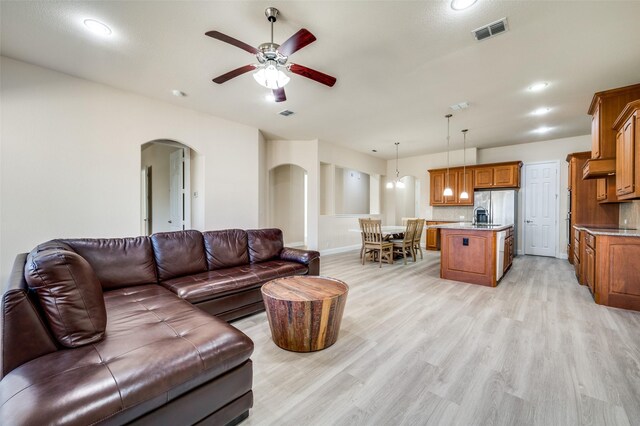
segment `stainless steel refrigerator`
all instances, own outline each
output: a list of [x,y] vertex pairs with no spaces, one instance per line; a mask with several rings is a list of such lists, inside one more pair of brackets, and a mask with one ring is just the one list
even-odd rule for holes
[[489,215],[489,223],[503,225],[514,225],[514,248],[517,248],[517,234],[518,229],[517,220],[517,190],[482,190],[474,192],[474,209],[480,207],[485,208]]

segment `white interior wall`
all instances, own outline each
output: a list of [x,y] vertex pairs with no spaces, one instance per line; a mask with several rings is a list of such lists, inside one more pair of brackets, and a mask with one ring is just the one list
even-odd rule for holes
[[[558,251],[561,257],[566,257],[567,240],[566,236],[567,230],[566,214],[568,210],[567,202],[568,190],[568,166],[566,162],[566,156],[572,152],[591,151],[591,135],[573,137],[536,142],[478,150],[478,164],[520,160],[526,163],[557,161],[559,165],[560,178],[559,187],[560,191],[558,196],[559,204],[558,231]],[[524,254],[524,249],[523,227],[520,223],[517,239],[518,245],[517,249],[519,254]],[[523,208],[524,192],[522,188],[518,193],[518,214],[521,221],[524,212]]]
[[1,56],[0,61],[1,109],[1,208],[0,277],[5,284],[15,255],[51,238],[136,236],[140,231],[140,179],[141,145],[152,140],[169,139],[185,144],[198,152],[202,157],[201,178],[202,229],[255,228],[259,223],[259,133],[257,129],[43,68]]
[[291,246],[305,245],[304,236],[304,180],[305,172],[301,167],[293,165],[280,165],[271,170],[270,175],[270,206],[271,210],[272,226],[281,229],[283,232],[285,244]]
[[405,188],[394,188],[395,202],[396,208],[394,218],[394,224],[402,224],[402,218],[407,217],[417,217],[416,206],[416,190],[415,192],[416,179],[412,176],[405,176],[400,179],[405,184]]
[[193,229],[206,230],[205,223],[204,198],[203,194],[205,194],[205,160],[203,156],[193,149],[190,149],[190,175],[191,203],[191,226]]
[[[320,141],[319,148],[319,161],[334,168],[339,167],[366,173],[370,178],[370,203],[369,210],[372,214],[354,214],[344,215],[336,214],[340,208],[337,204],[341,198],[334,194],[335,189],[343,186],[338,182],[333,182],[330,195],[326,195],[335,199],[335,209],[319,217],[319,234],[318,249],[323,253],[328,253],[342,251],[346,249],[360,247],[361,241],[360,235],[357,231],[359,227],[358,217],[370,217],[384,220],[384,215],[380,213],[385,201],[382,192],[379,188],[384,183],[380,176],[386,175],[386,160],[381,159],[365,154],[334,145],[324,141]],[[373,182],[378,183],[378,190],[374,188]],[[379,205],[373,205],[376,201]],[[372,197],[372,192],[376,192]]]
[[336,206],[340,205],[340,208],[336,208],[336,214],[370,214],[370,183],[368,174],[355,170],[338,167],[336,170],[336,182],[334,187],[336,192],[336,198],[340,198],[340,203],[336,202]]

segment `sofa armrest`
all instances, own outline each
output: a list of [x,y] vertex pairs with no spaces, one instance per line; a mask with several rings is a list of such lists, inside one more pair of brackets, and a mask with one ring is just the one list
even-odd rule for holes
[[307,265],[308,269],[308,275],[319,275],[320,265],[320,253],[312,250],[306,250],[284,247],[280,254],[280,260],[293,261]]

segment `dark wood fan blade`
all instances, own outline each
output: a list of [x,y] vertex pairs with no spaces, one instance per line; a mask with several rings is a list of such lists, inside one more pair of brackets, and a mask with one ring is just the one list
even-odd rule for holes
[[281,88],[277,89],[273,89],[273,93],[275,100],[275,102],[281,102],[286,101],[286,97],[285,93],[284,88]]
[[300,75],[331,87],[337,82],[336,78],[318,71],[312,69],[304,66],[291,63],[288,69],[293,73]]
[[245,66],[238,68],[227,73],[219,76],[213,79],[213,83],[214,82],[218,84],[221,84],[231,79],[255,69],[255,65],[245,65]]
[[217,31],[210,31],[205,33],[205,35],[209,36],[237,47],[242,49],[248,52],[253,54],[257,54],[259,52],[256,48],[236,39],[224,34]]
[[315,41],[316,37],[306,29],[303,28],[293,35],[282,44],[278,49],[281,54],[285,56],[289,56],[290,55],[311,43]]

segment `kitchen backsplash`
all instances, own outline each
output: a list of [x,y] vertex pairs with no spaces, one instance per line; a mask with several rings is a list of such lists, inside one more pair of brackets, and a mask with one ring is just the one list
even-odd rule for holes
[[[637,200],[630,203],[620,203],[619,226],[622,227],[626,227],[631,228],[640,229],[640,200]],[[625,225],[625,220],[627,221]]]
[[[438,207],[434,206],[432,209],[432,216],[429,220],[457,221],[472,221],[473,211],[473,206],[450,207],[451,206],[443,207]],[[461,218],[462,215],[465,218]]]

